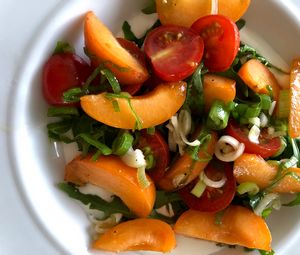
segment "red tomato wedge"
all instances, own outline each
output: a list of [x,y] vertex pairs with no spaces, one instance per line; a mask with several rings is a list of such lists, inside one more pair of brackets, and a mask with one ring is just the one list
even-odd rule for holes
[[156,183],[164,176],[166,168],[168,167],[170,160],[169,150],[168,145],[163,137],[157,129],[153,135],[146,133],[148,132],[144,130],[141,132],[141,136],[139,140],[138,146],[141,150],[142,149],[149,146],[154,157],[154,166],[153,168],[148,170],[147,173],[151,176],[152,180]]
[[144,49],[147,56],[150,60],[155,73],[160,79],[167,81],[178,81],[184,79],[193,73],[201,61],[203,53],[203,42],[200,36],[190,29],[188,28],[172,25],[163,25],[151,31],[146,37],[144,45]]
[[257,154],[261,156],[263,158],[267,158],[273,155],[277,152],[279,151],[281,145],[281,141],[279,137],[270,138],[268,137],[266,132],[262,131],[259,138],[259,144],[252,143],[248,138],[248,131],[247,129],[243,129],[239,124],[232,120],[228,123],[228,125],[226,129],[226,133],[231,136],[238,140],[240,142],[245,144],[245,152],[248,153]]
[[212,72],[218,72],[227,70],[231,65],[235,58],[239,48],[240,44],[240,40],[239,31],[235,23],[228,18],[222,15],[208,15],[198,19],[198,20],[194,22],[191,28],[199,34],[202,38],[204,42],[204,55],[203,57],[205,66]]
[[59,54],[56,54],[50,57],[43,67],[42,79],[42,83],[43,95],[47,102],[51,105],[58,105],[56,106],[68,104],[63,101],[63,92],[71,88],[75,87],[82,86],[92,71],[90,67],[83,59],[76,55],[71,53],[63,53]]
[[236,182],[233,173],[232,164],[223,162],[213,159],[204,170],[207,177],[212,180],[216,181],[221,179],[224,174],[227,179],[223,187],[219,188],[212,188],[207,186],[203,194],[199,198],[192,194],[190,192],[195,185],[196,181],[191,183],[179,191],[185,203],[192,209],[207,212],[215,212],[220,211],[226,208],[230,204],[234,197],[236,188]]

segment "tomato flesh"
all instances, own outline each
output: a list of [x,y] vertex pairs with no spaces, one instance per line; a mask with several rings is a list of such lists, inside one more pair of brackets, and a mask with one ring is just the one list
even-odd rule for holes
[[144,45],[144,49],[147,56],[150,60],[155,74],[164,81],[177,81],[182,80],[191,75],[195,70],[199,64],[202,58],[204,45],[202,38],[189,28],[172,25],[163,25],[151,31],[146,37]]
[[266,132],[262,131],[259,138],[259,144],[252,143],[248,138],[247,131],[246,129],[242,129],[240,125],[234,121],[232,119],[228,124],[228,125],[226,129],[226,133],[231,136],[238,140],[239,142],[244,143],[245,147],[245,152],[255,154],[259,154],[262,158],[267,158],[273,155],[279,151],[281,145],[281,141],[279,137],[269,138],[268,137]]
[[219,72],[227,70],[230,67],[236,56],[240,45],[240,40],[239,31],[235,23],[228,18],[222,15],[207,15],[196,20],[191,27],[193,29],[201,36],[204,42],[204,54],[203,58],[205,66],[212,72]]
[[220,160],[213,159],[204,170],[207,177],[212,180],[216,181],[222,178],[223,175],[225,175],[226,179],[224,186],[220,188],[216,188],[206,187],[204,192],[199,198],[190,193],[190,192],[196,184],[197,180],[184,187],[183,189],[179,190],[179,192],[185,203],[192,209],[207,212],[217,212],[222,210],[226,208],[230,204],[234,197],[236,188],[236,182],[233,173],[232,165],[229,163],[218,161]]
[[76,55],[71,53],[63,53],[59,54],[56,54],[50,57],[44,66],[43,69],[42,79],[43,93],[45,100],[51,105],[55,105],[59,106],[67,104],[63,99],[63,93],[70,88],[82,86],[91,73],[92,71],[90,67],[83,59]]
[[156,130],[154,134],[149,134],[144,129],[141,133],[141,136],[139,140],[138,146],[141,150],[142,149],[146,147],[150,147],[155,160],[155,163],[153,168],[148,170],[147,173],[151,176],[152,180],[156,183],[164,176],[166,168],[168,167],[170,160],[169,150],[168,145],[163,137],[160,133],[160,132]]

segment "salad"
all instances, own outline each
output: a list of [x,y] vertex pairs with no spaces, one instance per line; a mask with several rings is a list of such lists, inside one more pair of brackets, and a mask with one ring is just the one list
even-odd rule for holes
[[[65,42],[58,42],[53,53],[43,67],[42,87],[45,100],[49,103],[48,115],[51,119],[47,126],[49,139],[60,142],[77,144],[79,154],[64,167],[64,179],[57,187],[83,204],[91,221],[93,232],[92,248],[109,251],[146,250],[168,252],[176,247],[175,233],[228,245],[239,245],[249,249],[257,249],[262,254],[274,254],[271,244],[272,238],[265,220],[274,209],[278,210],[282,206],[294,206],[300,204],[300,189],[299,148],[300,122],[297,111],[300,107],[299,75],[300,59],[295,59],[291,65],[289,89],[282,89],[272,71],[288,74],[271,63],[253,48],[241,41],[239,32],[247,22],[241,18],[251,1],[196,1],[192,9],[189,1],[155,0],[143,9],[144,13],[158,12],[158,19],[140,39],[132,31],[129,23],[125,20],[122,27],[124,38],[116,38],[100,19],[91,11],[87,12],[84,19],[84,50],[90,61],[86,61],[76,54],[72,46]],[[296,193],[295,198],[285,204],[280,200],[283,193]]]

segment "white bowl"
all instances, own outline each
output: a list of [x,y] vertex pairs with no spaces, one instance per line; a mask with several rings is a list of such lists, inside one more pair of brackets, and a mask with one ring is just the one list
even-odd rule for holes
[[[11,160],[14,167],[16,182],[31,214],[40,228],[41,233],[45,234],[54,247],[57,247],[59,254],[108,254],[103,252],[89,250],[90,242],[88,231],[89,223],[83,210],[72,200],[56,188],[56,183],[63,181],[63,171],[65,160],[63,153],[59,148],[54,148],[47,138],[46,125],[48,121],[46,116],[47,106],[43,99],[41,92],[41,68],[58,40],[67,40],[75,46],[79,55],[84,56],[82,48],[83,44],[82,27],[83,15],[88,10],[93,10],[110,28],[115,33],[119,32],[123,21],[128,20],[135,23],[135,28],[141,32],[146,24],[152,25],[153,17],[144,18],[139,11],[146,1],[122,0],[86,0],[84,1],[72,1],[62,2],[45,21],[39,32],[35,37],[21,69],[17,75],[17,83],[14,89],[14,101],[10,113],[11,139],[9,140]],[[245,17],[247,23],[242,38],[261,49],[261,53],[270,58],[277,64],[286,67],[299,52],[300,32],[300,18],[292,7],[283,1],[265,0],[253,0],[250,8]],[[273,237],[273,249],[279,254],[287,254],[286,251],[292,247],[296,247],[296,242],[300,240],[299,229],[299,218],[300,208],[284,208],[278,212],[273,213],[268,221]],[[170,254],[204,255],[213,253],[226,255],[243,254],[243,249],[235,250],[224,248],[221,252],[217,252],[220,248],[213,243],[188,238],[178,237],[178,247]],[[127,254],[142,254],[139,252]],[[24,146],[19,146],[21,141]],[[56,152],[60,152],[57,158]]]

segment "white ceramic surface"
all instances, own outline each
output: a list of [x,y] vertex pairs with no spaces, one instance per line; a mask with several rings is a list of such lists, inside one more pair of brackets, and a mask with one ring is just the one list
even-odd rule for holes
[[[129,0],[79,0],[67,1],[49,0],[44,3],[37,0],[20,1],[14,0],[10,1],[0,0],[0,57],[1,96],[0,133],[1,150],[0,207],[0,254],[12,255],[17,254],[35,255],[40,254],[50,255],[63,254],[103,254],[88,250],[89,238],[87,232],[88,222],[80,207],[55,188],[55,184],[62,179],[63,158],[57,159],[52,146],[48,142],[45,130],[47,119],[45,114],[47,107],[40,92],[40,73],[42,65],[51,51],[57,40],[68,40],[76,46],[78,53],[82,55],[82,17],[87,10],[92,9],[117,34],[124,19],[134,21],[141,25],[139,11],[145,1]],[[290,1],[270,0],[254,0],[246,16],[247,26],[247,34],[245,38],[260,47],[266,48],[271,47],[274,51],[266,53],[276,62],[283,65],[283,62],[289,63],[294,56],[300,56],[300,21],[299,0]],[[298,217],[300,208],[285,209],[273,214],[269,221],[274,240],[273,245],[276,254],[298,254],[296,245],[300,240],[299,223]],[[214,244],[179,237],[178,246],[172,254],[215,254],[224,255],[243,254],[242,250],[224,250],[217,252],[218,248]]]

